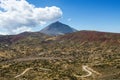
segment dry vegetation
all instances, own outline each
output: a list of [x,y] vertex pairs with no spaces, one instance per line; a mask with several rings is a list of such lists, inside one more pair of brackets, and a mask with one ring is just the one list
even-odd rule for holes
[[[27,32],[27,36],[24,36],[24,38],[14,38],[15,41],[11,43],[10,41],[11,39],[6,40],[4,41],[2,40],[0,44],[0,80],[120,80],[120,34],[94,32],[90,32],[82,31],[83,32],[79,32],[65,35],[66,36],[60,36],[51,38],[51,37],[38,33],[32,34],[28,34]],[[103,75],[99,76],[95,74],[89,77],[84,78],[79,78],[73,75],[76,74],[80,76],[86,74],[86,72],[82,70],[82,65],[88,65],[93,69],[101,73]],[[41,60],[23,61],[19,62],[15,61],[11,61],[15,59],[24,58],[31,57],[58,57],[63,58],[72,57],[71,59],[47,60]],[[27,72],[22,76],[16,79],[14,77],[22,72],[27,68],[31,68],[29,67],[33,68],[33,69]],[[49,70],[43,70],[40,68],[51,69]]]

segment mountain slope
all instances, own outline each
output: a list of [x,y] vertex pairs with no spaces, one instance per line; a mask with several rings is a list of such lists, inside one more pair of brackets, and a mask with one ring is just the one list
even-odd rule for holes
[[67,33],[70,33],[78,31],[74,29],[67,25],[57,21],[57,22],[51,24],[46,27],[39,32],[44,33],[50,35],[63,35]]
[[[18,41],[23,40],[21,39],[26,39],[27,41],[28,37],[31,38],[29,37],[34,38],[39,38],[41,40],[47,37],[48,37],[48,35],[38,32],[24,32],[16,35],[8,35],[0,36],[0,43],[6,43],[10,44],[15,42]],[[29,40],[28,39],[28,41],[29,41]]]
[[120,42],[120,33],[112,33],[106,32],[92,31],[81,31],[77,32],[68,34],[58,37],[58,39],[62,40],[66,40],[77,41],[78,43],[78,41],[82,42],[86,41],[91,42],[97,41],[104,42]]
[[[17,36],[21,36],[25,38],[15,40],[11,45],[1,45],[0,48],[0,76],[0,80],[16,80],[14,77],[23,72],[27,69],[32,68],[33,68],[22,76],[21,76],[17,79],[38,80],[80,80],[84,78],[86,78],[83,80],[120,80],[120,47],[119,43],[120,39],[120,33],[110,33],[94,31],[81,31],[73,33],[57,36],[49,36],[39,33],[40,32],[35,33],[27,32],[16,35]],[[87,71],[91,71],[92,69],[92,75],[85,77],[80,77],[86,75],[87,75]],[[108,43],[102,44],[100,43],[105,41]],[[96,74],[95,71],[101,74],[101,75]],[[2,39],[3,41],[7,41],[3,38]],[[87,66],[86,67],[86,68],[83,67]],[[116,44],[113,43],[118,43]]]
[[27,56],[32,53],[34,53],[30,50],[34,49],[36,52],[38,49],[37,50],[35,49],[34,48],[39,46],[42,42],[43,41],[47,39],[48,37],[49,39],[49,36],[45,34],[38,32],[25,32],[15,35],[5,35],[0,37],[0,61],[6,59],[10,58],[24,56],[27,54]]

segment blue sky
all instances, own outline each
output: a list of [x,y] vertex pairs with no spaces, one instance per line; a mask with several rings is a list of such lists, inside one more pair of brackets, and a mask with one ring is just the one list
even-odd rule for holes
[[[120,0],[7,0],[0,0],[0,34],[17,34],[26,31],[39,31],[51,23],[58,20],[63,23],[67,24],[74,28],[78,30],[92,30],[109,32],[113,32],[120,33]],[[33,5],[35,6],[32,6]],[[46,25],[43,25],[44,24]]]
[[[119,34],[120,30],[120,0],[28,0],[29,3],[33,4],[38,7],[53,6],[55,6],[60,7],[63,12],[63,18],[59,19],[60,21],[69,25],[79,30],[96,30],[101,31],[114,32],[118,32]],[[72,19],[70,20],[67,19]]]

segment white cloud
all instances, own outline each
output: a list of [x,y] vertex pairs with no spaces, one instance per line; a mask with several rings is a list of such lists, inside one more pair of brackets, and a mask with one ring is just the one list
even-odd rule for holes
[[0,0],[0,29],[6,29],[7,31],[7,33],[12,34],[14,34],[25,31],[32,30],[31,28],[36,26],[45,24],[46,22],[58,19],[62,16],[62,12],[60,8],[55,6],[42,8],[38,8],[31,4],[30,4],[25,0]]

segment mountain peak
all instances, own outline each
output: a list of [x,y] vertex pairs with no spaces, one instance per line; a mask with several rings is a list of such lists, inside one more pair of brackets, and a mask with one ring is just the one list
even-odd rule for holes
[[63,34],[70,33],[78,31],[72,28],[68,25],[62,23],[58,21],[55,22],[49,25],[40,31],[42,33],[50,35],[65,35]]
[[59,21],[55,21],[57,22],[54,22],[54,24],[63,24]]

